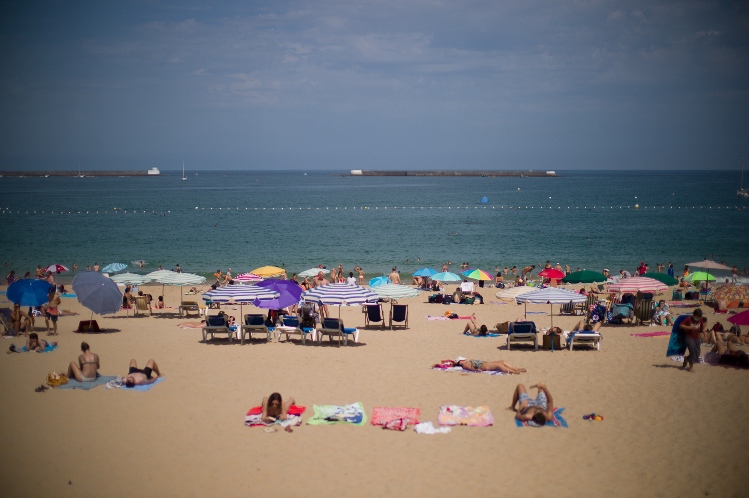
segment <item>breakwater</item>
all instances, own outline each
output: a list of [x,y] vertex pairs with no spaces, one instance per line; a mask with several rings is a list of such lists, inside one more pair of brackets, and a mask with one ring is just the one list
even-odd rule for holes
[[83,173],[76,171],[0,171],[0,177],[125,177],[148,176],[158,176],[159,172],[150,172],[146,170],[130,170],[126,171],[87,171]]
[[535,171],[531,170],[525,171],[517,171],[501,170],[497,171],[477,170],[414,170],[410,171],[404,170],[350,170],[350,176],[405,176],[428,177],[440,176],[451,177],[557,177],[556,171]]

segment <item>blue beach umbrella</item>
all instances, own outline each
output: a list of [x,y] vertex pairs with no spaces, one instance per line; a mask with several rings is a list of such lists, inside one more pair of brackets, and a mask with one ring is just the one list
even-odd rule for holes
[[13,303],[23,306],[40,306],[48,302],[49,291],[55,287],[44,280],[36,279],[23,279],[16,281],[9,286],[6,293],[7,299]]
[[423,277],[431,277],[436,274],[439,273],[435,270],[430,268],[425,268],[420,269],[413,273],[414,276]]
[[451,272],[440,272],[442,273],[437,273],[431,276],[432,281],[449,282],[460,282],[464,279],[461,276]]
[[270,299],[256,298],[252,303],[257,307],[265,309],[281,309],[296,304],[300,301],[303,290],[301,286],[294,282],[289,280],[273,279],[268,279],[253,286],[262,288],[268,291],[273,291],[279,295],[275,298]]
[[370,280],[369,283],[370,288],[376,287],[380,285],[383,285],[391,283],[389,277],[385,276],[379,276],[381,277],[376,277]]
[[128,265],[121,263],[112,263],[108,265],[101,269],[102,273],[114,273],[122,270],[126,268],[127,268]]

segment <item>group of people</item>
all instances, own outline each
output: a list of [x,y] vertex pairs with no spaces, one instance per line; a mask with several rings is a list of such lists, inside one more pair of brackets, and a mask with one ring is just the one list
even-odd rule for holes
[[[97,379],[100,366],[99,356],[91,351],[88,343],[82,341],[81,346],[82,354],[78,356],[77,361],[71,361],[68,367],[67,374],[68,378],[73,378],[79,382],[93,382]],[[141,385],[146,385],[154,383],[162,374],[155,360],[149,359],[143,369],[138,368],[136,359],[131,359],[129,365],[128,373],[121,377],[122,384],[129,388]]]

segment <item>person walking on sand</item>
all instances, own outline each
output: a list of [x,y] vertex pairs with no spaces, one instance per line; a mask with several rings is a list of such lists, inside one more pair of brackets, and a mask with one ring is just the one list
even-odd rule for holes
[[686,344],[688,351],[688,355],[685,355],[682,367],[688,371],[693,372],[693,367],[695,362],[699,362],[700,354],[700,337],[705,331],[705,325],[702,319],[702,309],[698,308],[694,310],[693,314],[682,321],[679,327],[679,331],[684,334]]

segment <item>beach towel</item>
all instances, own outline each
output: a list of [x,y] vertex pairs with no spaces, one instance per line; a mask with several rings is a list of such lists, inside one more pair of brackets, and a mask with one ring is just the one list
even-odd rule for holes
[[438,418],[439,425],[444,426],[466,425],[469,426],[488,426],[493,425],[494,420],[490,409],[486,406],[480,406],[476,407],[452,405],[445,405],[440,407]]
[[[52,345],[48,342],[47,345],[43,350],[36,352],[43,353],[47,353],[55,350],[58,346],[56,345]],[[28,352],[28,351],[25,345],[18,350],[20,352]]]
[[116,376],[105,376],[97,375],[96,380],[91,382],[80,382],[73,378],[68,378],[68,383],[58,386],[57,389],[74,389],[89,390],[99,385],[106,384],[112,380],[116,379]]
[[[566,421],[561,415],[565,408],[555,408],[552,419],[546,422],[545,426],[552,427],[557,427],[568,428],[568,425]],[[538,427],[528,421],[521,421],[517,419],[514,419],[517,427]]]
[[528,314],[547,314],[543,311],[529,311],[525,313]]
[[666,356],[670,357],[672,356],[681,355],[683,356],[686,350],[686,342],[683,334],[679,333],[679,326],[684,319],[691,315],[681,315],[676,318],[674,325],[672,327],[671,336],[667,350]]
[[489,301],[489,304],[500,305],[505,305],[509,304],[508,302],[500,301]]
[[434,428],[432,421],[420,423],[414,426],[414,430],[419,434],[425,434],[429,435],[440,434],[445,434],[451,432],[451,427],[446,427]]
[[420,408],[400,407],[375,407],[373,410],[371,425],[379,426],[384,428],[403,431],[407,429],[409,425],[414,425],[419,424]]
[[105,389],[111,389],[116,388],[120,389],[124,391],[135,391],[144,392],[149,390],[155,386],[155,385],[159,384],[165,380],[165,377],[161,377],[157,378],[155,382],[145,385],[137,385],[131,388],[126,387],[121,378],[116,377],[116,378],[106,383]]
[[480,371],[466,370],[459,366],[450,366],[444,362],[432,366],[433,369],[446,372],[472,373],[481,374],[485,374],[499,376],[504,375],[508,375],[510,374],[500,371]]
[[469,336],[476,338],[494,337],[498,337],[501,335],[498,333],[488,333],[482,336],[482,335],[463,334]]
[[297,426],[301,425],[302,421],[301,415],[305,412],[306,407],[302,406],[292,405],[288,408],[287,414],[287,418],[285,421],[279,420],[272,422],[266,422],[262,420],[262,407],[258,406],[251,408],[247,413],[245,417],[245,425],[249,427],[263,426],[280,425],[284,427],[291,426]]
[[631,333],[630,336],[637,337],[649,337],[666,336],[671,334],[671,332],[665,331],[656,331],[658,332],[636,333]]
[[312,425],[346,423],[359,426],[366,424],[367,418],[363,406],[361,402],[341,406],[337,405],[313,405],[314,415],[307,420],[307,424]]
[[436,320],[448,320],[450,319],[442,315],[440,316],[426,316],[427,320],[433,321]]
[[669,302],[668,305],[669,307],[680,308],[693,308],[699,306],[695,303],[674,302]]

